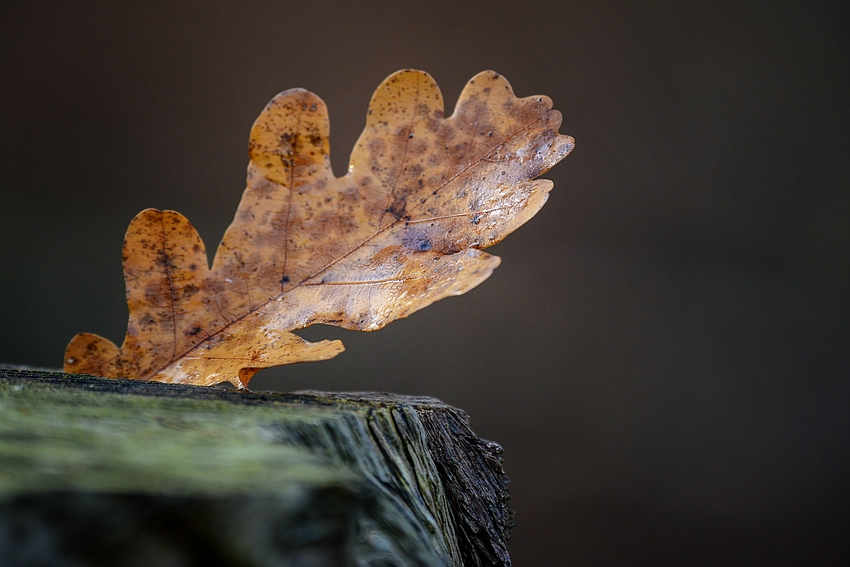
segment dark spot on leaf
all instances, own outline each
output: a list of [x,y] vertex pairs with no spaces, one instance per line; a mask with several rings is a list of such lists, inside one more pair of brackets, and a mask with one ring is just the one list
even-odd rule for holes
[[395,217],[400,220],[404,217],[404,212],[405,204],[402,199],[396,199],[398,200],[385,210],[385,212],[389,213]]
[[197,286],[193,285],[190,284],[185,287],[183,291],[182,297],[185,298],[191,297],[193,295],[199,292],[200,290]]
[[433,245],[431,239],[425,236],[420,232],[417,231],[402,240],[404,246],[409,249],[422,252],[426,252],[432,249]]

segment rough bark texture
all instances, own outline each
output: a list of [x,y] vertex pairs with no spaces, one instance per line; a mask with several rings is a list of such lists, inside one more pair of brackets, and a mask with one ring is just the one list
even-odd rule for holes
[[290,565],[294,566],[379,565],[510,566],[506,543],[512,519],[498,445],[479,439],[469,428],[467,415],[434,399],[369,393],[332,394],[319,392],[257,393],[0,368],[0,553],[5,565]]

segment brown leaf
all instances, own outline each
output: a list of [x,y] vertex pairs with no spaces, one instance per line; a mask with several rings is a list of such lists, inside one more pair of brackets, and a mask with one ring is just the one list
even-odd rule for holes
[[259,369],[290,363],[331,358],[344,350],[340,341],[308,342],[290,332],[318,322],[371,332],[447,296],[462,294],[487,279],[500,260],[479,250],[496,243],[531,218],[544,204],[553,183],[534,179],[570,153],[575,140],[557,133],[561,118],[547,97],[516,98],[507,80],[492,71],[479,74],[466,84],[453,115],[445,119],[442,95],[432,78],[422,71],[404,70],[391,75],[375,92],[369,108],[366,126],[352,153],[348,174],[336,179],[329,162],[328,117],[324,103],[316,95],[298,88],[277,95],[257,118],[250,135],[247,189],[209,270],[202,241],[184,216],[172,211],[144,210],[132,221],[125,238],[123,259],[130,320],[122,349],[91,333],[77,335],[66,349],[65,372],[204,385],[228,381],[242,388]]

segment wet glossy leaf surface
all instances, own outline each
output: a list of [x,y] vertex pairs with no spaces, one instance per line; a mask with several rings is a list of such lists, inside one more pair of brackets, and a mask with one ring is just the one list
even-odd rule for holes
[[344,350],[340,341],[307,342],[291,332],[317,322],[371,332],[447,296],[462,294],[488,278],[500,260],[482,251],[528,221],[544,204],[553,183],[535,179],[567,155],[574,146],[573,138],[558,133],[561,117],[546,96],[516,98],[507,80],[492,71],[476,75],[464,88],[453,115],[445,117],[441,93],[429,74],[407,69],[390,76],[376,91],[369,107],[366,126],[353,151],[347,175],[336,179],[330,168],[327,110],[320,98],[299,88],[280,93],[266,107],[251,129],[247,189],[209,269],[203,242],[186,218],[174,211],[144,210],[132,221],[125,238],[123,257],[129,316],[127,335],[121,348],[96,335],[78,334],[65,353],[65,372],[205,385],[229,381],[241,388],[263,367],[331,358]]

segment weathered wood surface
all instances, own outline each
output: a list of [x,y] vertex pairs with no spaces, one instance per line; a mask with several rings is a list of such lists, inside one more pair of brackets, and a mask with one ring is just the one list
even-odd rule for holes
[[498,445],[475,437],[463,412],[433,399],[369,393],[332,394],[319,392],[255,393],[0,368],[0,555],[3,565],[257,565],[326,566],[337,565],[510,566],[506,543],[512,519]]

